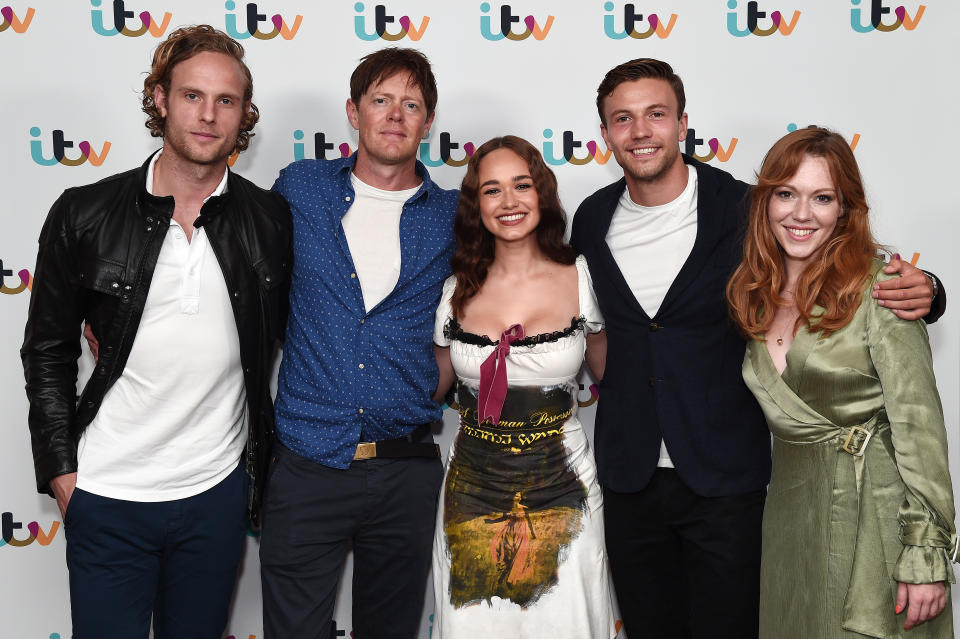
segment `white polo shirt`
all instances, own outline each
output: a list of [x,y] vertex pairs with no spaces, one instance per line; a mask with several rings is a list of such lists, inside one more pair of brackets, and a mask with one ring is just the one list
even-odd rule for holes
[[[182,227],[171,219],[160,253],[136,336],[123,373],[106,394],[97,415],[81,436],[78,449],[78,488],[110,498],[144,502],[167,501],[196,495],[216,485],[235,469],[245,445],[246,405],[238,333],[222,271],[202,227],[193,231],[192,241],[188,241]],[[147,166],[146,189],[152,193],[153,171],[159,152]],[[211,196],[223,193],[228,182],[227,171]]]

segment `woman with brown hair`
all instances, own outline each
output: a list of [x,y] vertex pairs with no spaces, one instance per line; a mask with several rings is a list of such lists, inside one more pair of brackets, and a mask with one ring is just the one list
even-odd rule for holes
[[760,637],[782,639],[883,637],[953,637],[949,582],[954,582],[951,560],[957,557],[953,496],[947,458],[946,432],[924,323],[903,320],[872,302],[870,291],[884,276],[878,246],[871,233],[861,177],[851,149],[841,135],[814,127],[789,133],[768,151],[754,188],[743,259],[726,288],[732,316],[749,341],[743,367],[744,380],[760,402],[773,436],[773,469],[763,520]]
[[463,181],[455,226],[458,245],[436,317],[434,341],[440,372],[439,397],[456,378],[461,427],[451,447],[434,544],[434,582],[437,601],[433,633],[439,638],[489,637],[609,638],[615,636],[603,535],[602,499],[588,442],[577,417],[578,375],[586,356],[595,374],[602,375],[605,340],[587,266],[564,241],[565,216],[559,201],[555,177],[533,145],[512,135],[485,142],[471,158]]

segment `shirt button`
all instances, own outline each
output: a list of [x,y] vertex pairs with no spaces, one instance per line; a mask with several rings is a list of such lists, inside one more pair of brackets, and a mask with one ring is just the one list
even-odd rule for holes
[[351,197],[350,196],[346,196],[345,198],[345,202],[346,200],[347,202],[351,201]]
[[363,408],[359,408],[358,411],[359,414],[363,414],[364,410]]
[[356,278],[356,274],[355,273],[351,273],[350,275],[351,279],[355,279]]
[[651,322],[649,326],[650,330],[651,331],[655,331],[659,330],[660,326],[655,322]]
[[651,388],[654,388],[655,386],[655,382],[653,377],[649,377],[648,379],[648,383]]
[[363,318],[361,318],[360,321],[361,324],[364,324],[365,323],[365,319]]
[[359,369],[364,369],[364,364],[362,363],[359,364]]

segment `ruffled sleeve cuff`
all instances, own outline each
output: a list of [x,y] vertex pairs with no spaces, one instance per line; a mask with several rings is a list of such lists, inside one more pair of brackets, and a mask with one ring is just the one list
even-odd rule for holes
[[908,545],[903,547],[893,574],[893,579],[899,582],[915,584],[922,584],[946,581],[952,583],[956,582],[951,562],[951,556],[952,549],[934,546],[912,546]]

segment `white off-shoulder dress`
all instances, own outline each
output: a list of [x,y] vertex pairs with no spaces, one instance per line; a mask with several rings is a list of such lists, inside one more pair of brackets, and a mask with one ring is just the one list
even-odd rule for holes
[[579,373],[584,359],[587,334],[604,328],[584,257],[577,257],[580,312],[565,330],[527,337],[511,343],[505,361],[507,388],[498,423],[476,420],[482,363],[494,352],[500,342],[463,331],[451,313],[450,303],[456,279],[448,278],[436,316],[434,342],[448,347],[456,374],[460,428],[450,448],[434,540],[433,571],[436,600],[433,636],[440,639],[495,638],[604,639],[615,636],[603,526],[602,501],[594,460],[578,416]]

